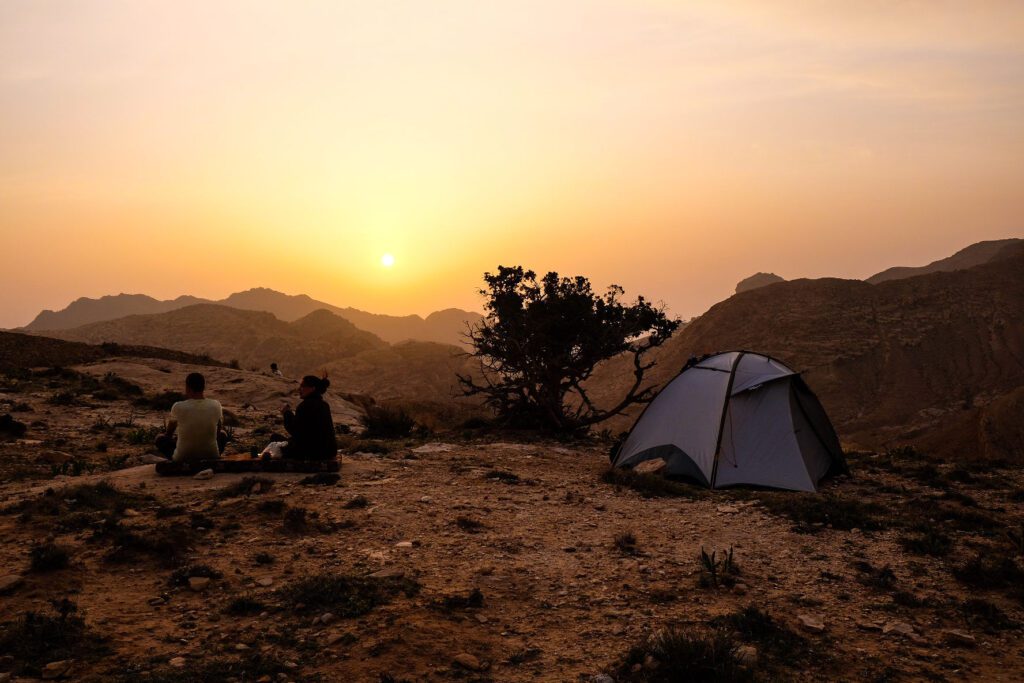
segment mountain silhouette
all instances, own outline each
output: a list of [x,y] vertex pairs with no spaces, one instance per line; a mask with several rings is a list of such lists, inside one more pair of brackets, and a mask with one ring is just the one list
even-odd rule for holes
[[88,324],[113,320],[132,315],[145,315],[163,313],[198,304],[217,304],[237,309],[269,312],[284,322],[291,322],[318,310],[327,310],[390,343],[411,339],[454,344],[462,343],[466,325],[475,323],[481,319],[480,314],[458,309],[447,309],[431,314],[425,319],[417,315],[393,316],[370,313],[352,308],[342,308],[313,299],[307,295],[289,295],[265,288],[255,288],[233,294],[220,301],[212,301],[189,296],[182,296],[172,300],[163,301],[141,294],[124,294],[105,296],[98,299],[79,298],[60,311],[44,311],[22,329],[34,332],[68,330]]

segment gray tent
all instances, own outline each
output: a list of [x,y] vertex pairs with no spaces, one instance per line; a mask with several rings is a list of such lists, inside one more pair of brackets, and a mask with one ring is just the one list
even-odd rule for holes
[[629,467],[659,457],[666,462],[664,474],[689,478],[713,489],[742,484],[815,492],[819,481],[827,474],[847,471],[837,436],[821,404],[800,377],[781,362],[758,353],[735,351],[716,354],[689,365],[666,386],[643,412],[614,458],[614,466]]

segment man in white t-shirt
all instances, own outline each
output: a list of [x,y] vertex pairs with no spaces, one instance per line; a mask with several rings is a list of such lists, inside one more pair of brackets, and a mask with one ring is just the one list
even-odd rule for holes
[[221,429],[223,422],[223,411],[220,402],[204,397],[205,379],[201,373],[191,373],[186,377],[185,388],[186,400],[177,402],[172,406],[166,432],[158,438],[156,444],[161,453],[170,458],[175,462],[190,462],[217,459],[223,451],[226,443],[226,435]]

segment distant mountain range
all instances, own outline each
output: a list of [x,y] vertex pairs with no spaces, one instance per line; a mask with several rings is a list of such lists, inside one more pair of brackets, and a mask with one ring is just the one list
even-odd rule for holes
[[[1024,240],[1007,240],[981,264],[949,272],[934,272],[872,284],[857,280],[826,279],[786,281],[734,295],[692,321],[659,350],[651,380],[661,385],[673,378],[690,356],[724,350],[747,349],[773,355],[803,374],[828,411],[846,445],[874,449],[896,443],[915,443],[929,450],[962,458],[1012,458],[1024,463],[1024,442],[1005,435],[1020,434],[1024,424]],[[631,374],[618,358],[593,379],[602,405],[609,405]],[[618,419],[611,427],[625,430],[635,414]]]
[[347,320],[360,329],[372,333],[389,344],[409,339],[454,344],[462,343],[467,324],[474,324],[482,318],[481,314],[457,309],[447,309],[433,313],[424,318],[417,315],[395,316],[375,314],[352,308],[342,308],[313,299],[306,295],[289,295],[265,288],[256,288],[230,295],[221,301],[212,301],[190,296],[182,296],[172,300],[161,301],[145,295],[135,294],[124,294],[105,296],[98,299],[82,298],[76,300],[60,311],[45,310],[22,329],[33,332],[45,332],[74,329],[88,324],[114,320],[133,315],[148,315],[168,312],[199,304],[214,304],[244,310],[269,312],[284,322],[295,321],[317,310],[327,310]]
[[364,351],[389,346],[376,335],[360,329],[347,320],[327,310],[318,310],[292,322],[284,322],[269,312],[245,310],[217,304],[196,304],[162,313],[130,316],[85,325],[68,330],[47,331],[48,335],[67,340],[96,344],[105,342],[163,347],[193,354],[205,354],[222,361],[237,361],[241,367],[264,369],[272,362],[277,362],[284,371],[294,376],[315,372],[328,363],[354,356]]

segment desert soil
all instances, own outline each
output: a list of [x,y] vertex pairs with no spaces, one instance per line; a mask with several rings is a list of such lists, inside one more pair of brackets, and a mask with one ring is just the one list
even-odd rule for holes
[[[798,494],[693,491],[682,497],[646,497],[638,490],[605,482],[607,443],[522,442],[467,433],[375,442],[346,436],[340,481],[330,486],[301,484],[302,475],[268,475],[255,493],[223,495],[242,475],[216,475],[212,479],[162,478],[138,459],[151,450],[146,443],[128,443],[132,429],[160,426],[164,412],[132,405],[132,399],[94,400],[85,394],[69,406],[50,403],[69,378],[39,373],[0,392],[1,410],[30,425],[26,435],[1,442],[0,574],[16,577],[0,600],[0,622],[11,624],[27,612],[49,613],[51,601],[69,598],[104,648],[78,654],[65,675],[76,680],[107,680],[133,671],[142,680],[174,680],[215,661],[243,661],[258,654],[281,665],[281,671],[262,680],[404,680],[584,681],[614,670],[630,648],[672,623],[703,633],[711,619],[754,605],[806,642],[797,659],[780,661],[765,649],[751,668],[768,678],[787,680],[1024,680],[1021,586],[963,582],[954,570],[977,555],[1003,554],[1018,566],[1024,478],[1018,468],[995,466],[965,477],[945,463],[923,472],[868,453],[851,458],[852,474],[830,483],[821,495],[877,505],[875,528],[831,528],[828,522],[799,523],[765,501]],[[92,526],[71,530],[47,514],[21,515],[18,506],[69,487],[102,482],[139,497],[115,513],[122,527],[148,536],[177,525],[189,533],[187,551],[176,561],[143,554],[121,563],[111,559],[111,544]],[[271,429],[294,384],[245,371],[206,368],[211,394],[237,416],[234,450],[244,453]],[[395,595],[358,617],[330,617],[332,608],[290,604],[284,591],[310,575],[381,575],[415,580],[419,591]],[[901,515],[939,505],[992,520],[949,529],[953,549],[936,557],[906,551]],[[177,387],[190,367],[170,362],[120,359],[74,369],[102,380],[110,372],[137,385],[149,396]],[[739,571],[733,587],[701,587],[700,549],[732,552]],[[30,570],[30,551],[46,541],[67,547],[70,566],[46,572]],[[206,585],[171,584],[175,570],[202,565],[220,574]],[[38,675],[49,661],[5,661],[0,669]],[[253,614],[235,615],[228,606],[243,596],[262,606]],[[336,401],[339,423],[356,424],[356,407]],[[287,510],[305,508],[308,523],[290,524]],[[981,600],[996,612],[964,608],[969,599]],[[91,463],[73,477],[68,458]],[[636,548],[615,541],[628,533]],[[822,622],[820,632],[801,622]]]

